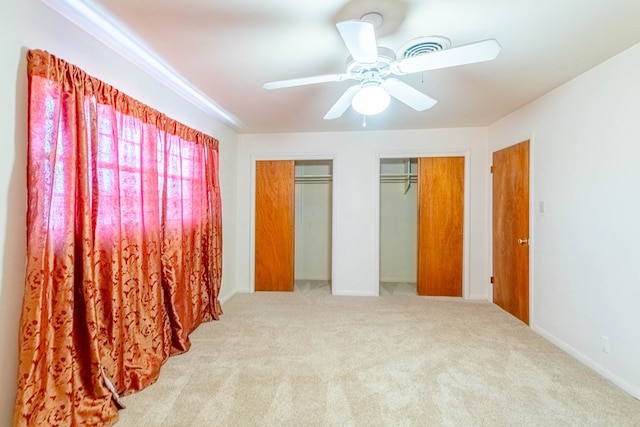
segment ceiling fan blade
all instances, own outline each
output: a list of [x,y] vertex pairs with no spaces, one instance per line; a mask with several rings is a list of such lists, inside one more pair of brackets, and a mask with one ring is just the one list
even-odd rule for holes
[[329,82],[336,82],[343,81],[349,79],[349,75],[345,73],[337,74],[322,75],[278,81],[268,82],[263,85],[263,88],[271,90],[274,89],[292,87],[313,84]]
[[486,40],[461,46],[401,59],[393,63],[393,73],[401,75],[467,64],[492,60],[496,58],[501,49],[497,41],[493,39]]
[[360,84],[349,87],[331,108],[324,117],[325,120],[330,120],[335,119],[341,117],[344,113],[351,105],[352,100],[354,96],[360,88]]
[[433,107],[437,102],[437,101],[417,90],[400,80],[394,78],[390,78],[383,81],[382,85],[388,92],[392,96],[417,111],[422,111]]
[[374,27],[372,23],[358,20],[349,20],[336,23],[336,25],[351,55],[356,62],[368,64],[377,62],[378,58],[378,51]]

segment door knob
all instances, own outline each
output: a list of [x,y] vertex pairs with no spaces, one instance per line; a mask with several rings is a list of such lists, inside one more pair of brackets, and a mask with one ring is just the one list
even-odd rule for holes
[[522,245],[527,244],[529,243],[528,239],[518,239],[518,243]]

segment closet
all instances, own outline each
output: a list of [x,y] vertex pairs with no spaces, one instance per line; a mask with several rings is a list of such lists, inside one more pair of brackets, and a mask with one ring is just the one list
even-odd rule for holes
[[462,296],[463,266],[464,190],[464,157],[426,157],[414,159],[381,159],[380,168],[380,278],[381,286],[391,287],[414,282],[417,294],[436,296]]
[[331,270],[332,160],[279,160],[277,161],[256,161],[255,222],[255,291],[292,291],[299,286],[330,286]]
[[417,278],[417,159],[381,159],[380,166],[380,211],[379,218],[380,224],[379,239],[380,243],[379,266],[380,285],[388,290],[399,289],[410,290],[415,294]]

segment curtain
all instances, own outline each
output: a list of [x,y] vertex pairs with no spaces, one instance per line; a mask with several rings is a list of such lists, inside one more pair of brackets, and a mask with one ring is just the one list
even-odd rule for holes
[[142,389],[155,381],[161,366],[170,355],[189,350],[189,334],[201,323],[219,318],[222,312],[218,297],[221,278],[221,212],[218,173],[218,141],[169,118],[43,50],[28,51],[29,112],[27,182],[27,253],[25,289],[19,335],[18,389],[14,413],[14,425],[111,425],[117,421],[118,395]]

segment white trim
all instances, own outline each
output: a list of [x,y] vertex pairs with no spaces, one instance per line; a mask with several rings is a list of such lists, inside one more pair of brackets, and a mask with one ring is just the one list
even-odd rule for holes
[[374,278],[378,284],[377,288],[379,293],[380,247],[380,163],[382,158],[408,158],[431,157],[464,157],[465,161],[464,168],[464,208],[463,231],[463,280],[462,299],[471,299],[470,292],[470,196],[471,153],[470,149],[448,151],[421,149],[419,150],[379,150],[375,153],[377,167],[375,173],[373,192],[374,190],[375,211],[373,236],[375,236],[374,243],[376,248],[373,265],[374,269]]
[[345,296],[364,297],[377,297],[380,295],[376,292],[372,292],[344,291],[338,291],[336,292],[332,292],[332,295],[337,296]]
[[147,45],[134,35],[121,23],[113,16],[90,0],[40,0],[45,4],[124,57],[148,73],[160,82],[205,112],[220,120],[229,126],[237,130],[242,129],[242,125],[238,119],[218,105],[189,82],[153,52]]
[[247,293],[247,292],[236,291],[232,293],[231,294],[219,299],[220,304],[223,304],[227,302],[233,298],[236,294]]
[[493,274],[493,173],[490,171],[493,166],[493,151],[491,151],[491,147],[487,147],[486,156],[486,170],[483,172],[488,176],[485,188],[486,202],[486,212],[487,212],[485,225],[486,229],[486,256],[485,261],[488,274],[487,277],[481,280],[487,280],[488,285],[487,290],[488,293],[487,298],[488,302],[494,303],[493,298],[494,293],[492,280]]
[[640,389],[624,379],[614,374],[601,364],[588,357],[552,334],[543,328],[537,325],[531,325],[531,329],[582,363],[613,383],[617,386],[637,399],[640,399]]
[[534,324],[536,319],[535,312],[535,240],[535,227],[537,207],[535,201],[535,184],[534,175],[535,149],[534,134],[531,133],[528,140],[529,142],[529,233],[528,237],[529,245],[529,317],[529,325]]
[[468,301],[487,302],[493,304],[490,300],[489,302],[487,295],[479,294],[475,295],[470,295],[464,299]]

